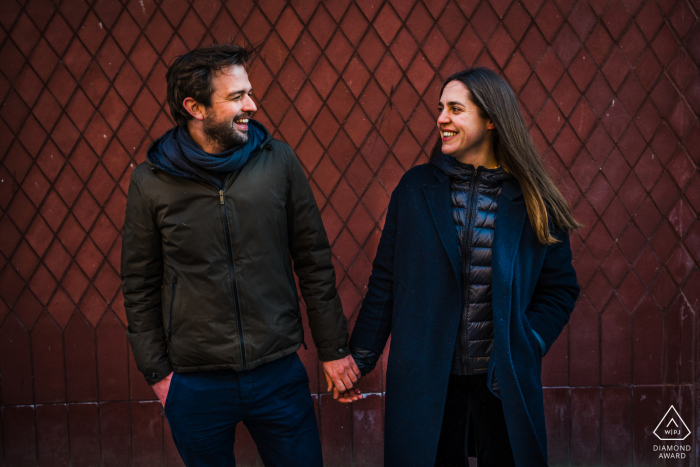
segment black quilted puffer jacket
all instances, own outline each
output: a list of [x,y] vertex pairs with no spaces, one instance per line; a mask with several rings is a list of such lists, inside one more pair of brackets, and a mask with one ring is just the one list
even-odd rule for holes
[[461,375],[471,375],[487,373],[489,360],[493,344],[493,323],[491,289],[491,257],[496,218],[498,197],[504,180],[511,177],[503,168],[490,169],[464,164],[447,155],[438,154],[430,161],[448,175],[451,181],[451,204],[460,248],[463,288],[463,308],[454,353],[451,373]]
[[[454,352],[451,373],[461,375],[471,375],[487,373],[489,360],[493,344],[493,322],[491,298],[491,254],[496,218],[497,204],[503,181],[511,177],[503,168],[489,169],[461,163],[452,157],[439,153],[430,162],[447,174],[451,180],[451,202],[456,229],[455,241],[459,241],[462,264],[463,295],[463,310]],[[380,355],[369,350],[352,347],[351,351],[363,375],[373,369]]]

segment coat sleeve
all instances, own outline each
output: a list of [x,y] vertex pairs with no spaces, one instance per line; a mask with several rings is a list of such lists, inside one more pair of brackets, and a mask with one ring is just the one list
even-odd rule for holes
[[574,308],[575,302],[581,290],[577,284],[576,273],[572,264],[572,254],[569,239],[569,235],[562,231],[558,231],[553,234],[560,242],[548,245],[544,262],[526,315],[533,330],[545,345],[543,355],[549,350],[569,320],[570,315]]
[[135,170],[129,186],[122,241],[121,274],[125,309],[128,322],[127,336],[133,352],[138,370],[143,373],[148,383],[153,384],[163,379],[172,372],[167,355],[167,348],[161,310],[161,293],[163,274],[161,235],[155,223],[147,202],[142,195],[139,185],[139,179]]
[[289,245],[295,271],[299,279],[299,286],[306,305],[310,330],[321,361],[331,361],[349,356],[347,321],[344,315],[340,298],[335,285],[335,271],[331,259],[331,247],[312,191],[302,168],[295,154],[290,149],[289,160],[290,167],[289,190],[287,204]]
[[367,292],[365,296],[355,325],[350,343],[351,347],[369,350],[378,354],[382,353],[391,332],[393,306],[394,302],[394,269],[395,243],[397,227],[398,195],[398,188],[392,193],[383,230],[373,264],[373,269],[369,280]]

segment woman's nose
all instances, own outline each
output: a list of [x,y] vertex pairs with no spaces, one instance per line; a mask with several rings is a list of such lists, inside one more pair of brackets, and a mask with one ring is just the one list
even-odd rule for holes
[[437,119],[437,124],[439,125],[449,123],[450,121],[445,110],[444,110],[440,112]]

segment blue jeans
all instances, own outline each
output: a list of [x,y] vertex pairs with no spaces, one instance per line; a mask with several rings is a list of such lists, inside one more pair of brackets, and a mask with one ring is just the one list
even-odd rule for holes
[[294,353],[250,370],[237,372],[229,370],[189,373],[174,373],[165,406],[165,414],[170,425],[174,441],[183,460],[187,466],[221,466],[232,467],[236,465],[233,448],[237,423],[243,422],[255,442],[265,467],[290,466],[319,467],[323,465],[319,435],[313,403],[309,390],[307,373],[297,354]]

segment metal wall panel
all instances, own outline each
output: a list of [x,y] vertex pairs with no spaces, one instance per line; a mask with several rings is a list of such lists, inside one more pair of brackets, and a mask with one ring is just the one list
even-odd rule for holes
[[[512,85],[547,165],[584,226],[571,240],[582,292],[571,322],[546,358],[543,371],[551,463],[558,465],[659,465],[652,430],[672,403],[694,433],[687,459],[665,465],[696,465],[698,442],[698,309],[700,301],[700,173],[700,76],[699,1],[634,0],[492,0],[294,0],[288,4],[281,0],[123,0],[4,0],[0,9],[0,360],[2,415],[0,454],[5,465],[172,465],[180,463],[159,405],[136,369],[125,338],[125,318],[119,281],[120,234],[130,173],[144,158],[149,143],[172,125],[165,101],[165,70],[172,57],[198,45],[229,40],[258,44],[260,52],[249,73],[261,106],[256,118],[295,149],[309,177],[333,247],[339,289],[351,326],[364,294],[390,194],[406,169],[425,162],[435,139],[436,106],[441,79],[471,64],[494,67]],[[314,348],[299,352],[310,374],[327,465],[382,465],[383,370],[376,371],[361,384],[372,396],[350,407],[338,405],[325,393]],[[240,465],[260,464],[250,436],[241,427],[236,448]]]

